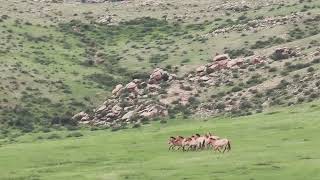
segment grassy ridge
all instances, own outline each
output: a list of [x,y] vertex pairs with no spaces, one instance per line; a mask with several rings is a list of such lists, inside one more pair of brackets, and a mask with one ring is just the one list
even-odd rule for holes
[[[142,79],[147,77],[152,69],[159,66],[170,71],[176,66],[180,67],[177,74],[182,75],[200,65],[205,64],[217,53],[228,53],[232,57],[240,57],[254,54],[259,55],[269,56],[277,46],[302,47],[304,53],[312,53],[319,45],[319,18],[318,14],[320,7],[318,0],[310,1],[289,0],[287,4],[278,2],[270,3],[247,2],[250,8],[235,11],[231,9],[221,8],[214,10],[207,10],[207,4],[220,6],[224,3],[203,0],[187,2],[172,1],[166,5],[167,11],[155,6],[151,8],[137,7],[133,2],[125,5],[113,3],[83,5],[85,4],[31,3],[23,2],[15,3],[8,1],[2,3],[0,18],[0,74],[1,78],[0,87],[0,129],[6,129],[10,127],[16,127],[26,132],[36,131],[40,126],[49,127],[53,124],[65,125],[72,115],[82,110],[91,110],[103,101],[117,83],[124,83],[134,78]],[[299,12],[304,12],[304,19],[296,22],[290,22],[272,27],[255,31],[244,29],[240,31],[231,31],[216,36],[211,34],[216,30],[223,28],[231,28],[238,25],[249,25],[252,20],[262,20],[268,16],[276,18],[280,15],[290,15]],[[115,22],[108,25],[96,23],[97,19],[107,13],[103,10],[108,7],[115,16]],[[211,88],[210,93],[201,93],[207,97],[232,88],[222,86],[218,88]],[[280,67],[278,72],[263,74],[269,80],[275,76],[283,76]],[[45,16],[39,15],[42,9],[50,9]],[[187,16],[184,9],[191,9]],[[34,13],[26,8],[34,9],[38,13]],[[315,72],[319,71],[317,67],[313,67]],[[298,60],[303,63],[307,58]],[[259,7],[261,3],[269,5]],[[234,81],[240,84],[242,79]],[[115,4],[120,7],[113,8]]]
[[[166,124],[153,123],[152,126],[146,126],[140,129],[130,129],[119,132],[89,131],[80,131],[86,136],[77,138],[67,138],[46,141],[40,140],[39,136],[44,137],[51,134],[32,134],[17,138],[16,144],[7,144],[2,141],[3,145],[0,149],[0,167],[1,179],[235,179],[239,180],[246,179],[304,179],[315,180],[320,178],[319,168],[320,154],[318,150],[320,143],[315,137],[319,136],[319,105],[301,106],[294,108],[289,108],[262,114],[232,119],[223,118],[206,121],[184,120],[173,120]],[[194,152],[167,152],[167,138],[172,135],[189,135],[196,132],[202,133],[210,131],[232,140],[232,152],[224,154],[214,153],[210,151]],[[67,132],[55,132],[61,137],[65,137]]]

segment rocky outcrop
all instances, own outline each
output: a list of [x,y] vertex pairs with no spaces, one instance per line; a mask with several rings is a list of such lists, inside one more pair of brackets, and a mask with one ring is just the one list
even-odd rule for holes
[[174,75],[172,75],[166,71],[164,71],[164,70],[160,68],[156,68],[151,74],[149,80],[149,84],[156,84],[161,82],[162,81],[169,81],[173,79],[174,77]]
[[95,109],[91,115],[81,112],[75,115],[73,119],[78,121],[83,124],[98,125],[103,125],[109,127],[115,127],[124,126],[128,124],[134,124],[138,123],[142,120],[148,120],[160,117],[164,117],[168,115],[168,110],[166,105],[162,103],[158,100],[154,101],[150,101],[153,96],[156,100],[159,92],[163,87],[161,87],[160,82],[165,81],[169,82],[173,80],[174,75],[172,75],[163,69],[157,68],[151,73],[150,78],[147,82],[145,82],[139,79],[135,79],[125,85],[120,84],[116,85],[112,92],[112,97],[106,100],[102,105]]
[[277,48],[271,56],[272,59],[276,60],[287,59],[291,57],[295,57],[300,55],[299,49],[297,48],[293,48],[284,47],[280,48]]
[[[263,109],[266,101],[265,96],[260,95],[268,88],[274,88],[278,90],[290,86],[282,79],[273,78],[269,83],[265,78],[261,77],[259,73],[264,72],[264,74],[270,73],[270,66],[278,66],[281,61],[278,62],[266,56],[260,56],[258,55],[242,58],[231,59],[228,54],[221,54],[213,57],[212,62],[199,66],[193,71],[184,75],[183,77],[176,78],[176,75],[170,73],[160,68],[156,68],[151,72],[148,80],[135,79],[125,85],[119,84],[112,90],[112,97],[108,98],[103,104],[98,107],[91,113],[80,112],[72,118],[84,124],[97,125],[101,125],[117,129],[131,124],[135,127],[148,120],[160,118],[168,116],[169,112],[179,113],[187,110],[193,112],[190,114],[207,115],[216,115],[225,113],[236,114],[241,114],[244,110],[247,113],[255,107],[259,112]],[[283,47],[274,50],[273,55],[281,59],[299,56],[299,49]],[[211,89],[223,87],[229,86],[228,90],[218,95],[213,94],[209,95]],[[240,80],[244,83],[240,85],[236,86],[236,82]],[[209,92],[204,96],[200,97],[203,91]],[[253,95],[257,95],[254,101],[250,99]],[[305,78],[301,81],[310,81]],[[300,93],[300,89],[299,91],[291,93]],[[270,104],[274,103],[272,98]],[[264,84],[259,84],[265,81]],[[253,71],[260,71],[258,73]]]

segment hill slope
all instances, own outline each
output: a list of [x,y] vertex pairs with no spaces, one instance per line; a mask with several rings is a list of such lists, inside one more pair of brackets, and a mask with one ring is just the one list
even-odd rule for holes
[[[253,87],[259,90],[273,83],[275,85],[280,82],[281,89],[258,93],[258,98],[253,100],[252,108],[235,114],[243,115],[262,110],[262,103],[285,106],[313,100],[319,97],[318,89],[314,90],[317,85],[319,50],[319,10],[320,4],[319,0],[299,1],[294,0],[280,1],[228,1],[224,2],[203,0],[186,2],[174,1],[138,1],[109,2],[92,4],[72,3],[56,3],[60,1],[1,1],[0,40],[0,70],[1,80],[0,118],[1,128],[17,127],[28,133],[40,126],[50,127],[55,124],[74,124],[70,117],[81,110],[89,112],[99,104],[103,103],[106,97],[110,97],[110,90],[119,83],[127,83],[134,79],[147,79],[153,68],[158,67],[177,74],[180,79],[199,66],[211,62],[216,53],[228,53],[232,59],[238,58],[253,59],[252,55],[268,58],[279,47],[299,48],[301,56],[268,63],[265,67],[248,66],[246,69],[217,74],[221,79],[220,83],[205,86],[197,98],[202,104],[195,108],[198,113],[202,114],[204,109],[210,110],[209,115],[213,115],[212,111],[220,111],[222,100],[233,98],[234,91],[245,94]],[[298,88],[297,92],[289,91]],[[203,82],[196,85],[202,86]]]

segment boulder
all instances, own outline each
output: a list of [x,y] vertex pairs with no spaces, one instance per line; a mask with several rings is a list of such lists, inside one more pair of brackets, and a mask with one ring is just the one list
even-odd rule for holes
[[257,56],[253,57],[253,59],[251,61],[252,64],[260,64],[265,62],[265,58],[264,58],[260,56]]
[[196,72],[199,73],[207,71],[206,70],[206,66],[198,66],[200,67],[196,68]]
[[227,54],[220,54],[222,55],[218,55],[213,58],[214,63],[216,61],[218,61],[226,60],[230,59],[229,55]]
[[219,70],[228,68],[228,61],[230,60],[221,60],[217,62],[216,61],[217,67]]
[[234,59],[227,62],[227,67],[230,68],[236,68],[240,66],[244,63],[244,60],[242,59]]
[[164,72],[165,71],[159,68],[156,68],[152,73],[150,76],[150,79],[157,81],[158,81],[162,80],[162,76]]
[[151,92],[155,92],[161,89],[162,88],[158,85],[154,84],[148,84],[147,87],[148,91]]
[[201,76],[199,80],[202,81],[207,81],[211,79],[207,76],[202,76],[202,78]]
[[285,47],[281,47],[283,48],[277,48],[271,56],[272,59],[276,60],[287,59],[291,57],[298,56],[299,54],[299,53],[296,49]]
[[130,90],[134,90],[137,86],[137,84],[133,82],[131,82],[126,85],[126,89]]
[[155,68],[157,69],[154,69],[150,76],[149,81],[150,84],[157,83],[163,80],[163,81],[167,81],[173,79],[169,73],[160,68]]
[[210,64],[212,65],[208,66],[207,71],[212,72],[213,72],[220,69],[217,67],[220,65],[217,64]]
[[82,111],[83,112],[79,112],[79,113],[74,115],[72,118],[72,120],[83,121],[88,121],[90,118],[90,116],[86,113]]
[[186,94],[181,94],[180,97],[180,104],[185,106],[189,104],[189,101],[190,95]]
[[134,79],[132,82],[136,83],[134,84],[139,84],[143,82],[139,79]]
[[108,107],[105,105],[100,106],[98,109],[95,110],[96,113],[99,113],[106,109]]
[[131,111],[127,112],[127,113],[123,115],[121,119],[124,120],[131,120],[134,116],[134,111]]
[[118,105],[116,105],[110,110],[115,114],[120,114],[123,109],[123,108]]
[[136,83],[132,82],[131,82],[126,85],[126,89],[130,92],[135,93],[133,94],[138,94],[138,90],[139,90]]
[[166,108],[162,106],[157,105],[153,105],[151,106],[150,106],[145,109],[141,112],[140,116],[144,118],[150,119],[162,116],[166,116],[168,114]]
[[113,112],[111,112],[107,114],[106,117],[109,118],[114,118],[118,116],[119,115]]
[[119,96],[121,93],[123,89],[123,85],[122,84],[119,84],[112,90],[112,94],[115,96]]

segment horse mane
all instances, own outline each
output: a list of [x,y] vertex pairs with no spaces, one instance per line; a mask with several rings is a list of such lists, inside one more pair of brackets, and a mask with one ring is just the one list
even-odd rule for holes
[[196,134],[196,136],[200,137],[200,134]]
[[176,138],[171,136],[170,138],[172,139],[176,139]]
[[177,137],[184,138],[183,136],[179,136]]

